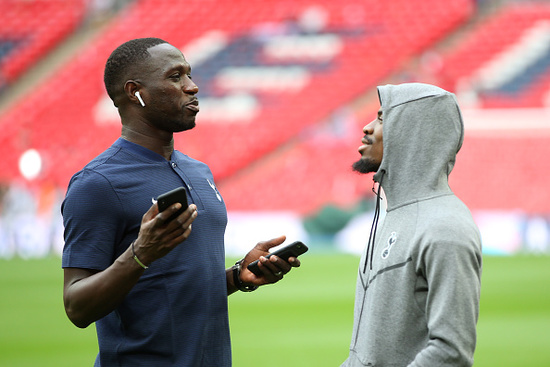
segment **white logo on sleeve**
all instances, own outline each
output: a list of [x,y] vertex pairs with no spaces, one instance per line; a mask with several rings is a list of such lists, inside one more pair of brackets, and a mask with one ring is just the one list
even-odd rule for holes
[[390,251],[392,247],[396,242],[397,238],[397,236],[396,232],[392,232],[389,237],[387,242],[387,246],[383,249],[381,255],[382,259],[385,259],[389,257]]
[[222,202],[222,200],[221,196],[218,191],[216,187],[213,183],[212,184],[208,178],[207,181],[210,186],[214,191],[218,200],[221,202]]

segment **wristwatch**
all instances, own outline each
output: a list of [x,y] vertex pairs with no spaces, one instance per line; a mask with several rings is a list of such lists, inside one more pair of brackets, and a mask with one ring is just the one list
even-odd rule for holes
[[259,288],[257,287],[259,286],[251,285],[245,285],[242,281],[240,277],[242,266],[244,259],[240,259],[242,260],[237,261],[233,267],[232,268],[233,277],[234,283],[238,290],[239,290],[243,292],[250,292],[254,291]]

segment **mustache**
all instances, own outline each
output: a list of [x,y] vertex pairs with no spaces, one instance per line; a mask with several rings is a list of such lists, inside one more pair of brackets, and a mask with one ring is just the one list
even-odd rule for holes
[[366,135],[365,135],[362,140],[363,143],[370,144],[372,145],[373,144],[373,140]]

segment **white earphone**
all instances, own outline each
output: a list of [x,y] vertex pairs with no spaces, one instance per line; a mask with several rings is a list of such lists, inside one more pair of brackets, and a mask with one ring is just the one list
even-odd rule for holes
[[136,90],[135,95],[139,101],[143,108],[144,106],[145,108],[145,104],[141,96],[139,91],[137,91]]

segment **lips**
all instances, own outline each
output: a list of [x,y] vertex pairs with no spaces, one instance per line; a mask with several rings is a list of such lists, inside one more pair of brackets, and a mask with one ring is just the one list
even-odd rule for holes
[[366,137],[361,140],[361,141],[363,144],[358,148],[358,152],[362,152],[365,149],[370,145],[372,144],[372,141]]
[[185,108],[191,111],[196,113],[200,111],[198,99],[195,99],[189,102],[185,105]]

